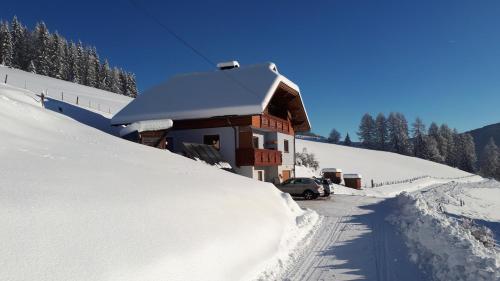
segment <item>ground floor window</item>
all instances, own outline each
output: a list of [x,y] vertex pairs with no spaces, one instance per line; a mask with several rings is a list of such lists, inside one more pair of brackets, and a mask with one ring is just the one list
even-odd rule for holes
[[218,150],[220,150],[220,139],[219,135],[204,135],[203,140],[204,144],[209,145],[211,145]]
[[264,171],[258,171],[258,180],[260,181],[264,181],[263,172]]

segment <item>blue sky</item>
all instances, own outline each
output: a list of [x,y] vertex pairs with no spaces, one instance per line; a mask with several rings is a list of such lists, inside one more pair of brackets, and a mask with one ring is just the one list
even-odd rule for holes
[[[366,111],[374,115],[380,112],[401,111],[411,121],[419,115],[428,125],[431,121],[446,123],[460,131],[464,131],[500,121],[500,1],[249,1],[146,1],[139,3],[215,62],[236,59],[243,65],[269,61],[277,63],[280,72],[299,85],[315,132],[325,135],[334,127],[344,134],[348,131],[353,138],[361,117]],[[96,46],[101,56],[109,58],[110,63],[136,73],[140,90],[146,89],[177,73],[214,69],[126,1],[25,1],[3,2],[0,17],[10,20],[15,14],[23,22],[31,27],[38,21],[44,20],[51,31],[56,30],[67,38]]]

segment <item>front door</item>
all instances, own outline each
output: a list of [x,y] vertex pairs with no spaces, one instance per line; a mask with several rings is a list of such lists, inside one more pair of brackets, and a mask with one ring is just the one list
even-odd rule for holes
[[290,178],[291,176],[291,171],[289,170],[283,170],[282,173],[282,181],[284,181]]

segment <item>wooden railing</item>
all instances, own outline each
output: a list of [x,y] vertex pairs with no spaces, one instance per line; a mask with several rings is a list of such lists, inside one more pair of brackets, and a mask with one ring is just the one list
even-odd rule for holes
[[269,129],[283,133],[289,134],[293,134],[293,129],[289,121],[284,119],[279,118],[271,115],[266,114],[262,114],[260,117],[260,128],[267,129]]
[[281,151],[265,149],[245,148],[240,148],[236,150],[236,162],[237,166],[276,166],[282,164],[282,155]]

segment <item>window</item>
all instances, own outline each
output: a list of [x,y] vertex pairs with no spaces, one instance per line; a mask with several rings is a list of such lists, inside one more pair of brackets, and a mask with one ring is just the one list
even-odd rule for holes
[[203,138],[203,140],[204,144],[209,145],[211,145],[218,150],[220,150],[220,140],[219,135],[205,135]]
[[258,150],[259,146],[259,138],[255,136],[253,136],[253,148],[257,148]]
[[289,153],[289,142],[288,140],[284,140],[284,151],[285,153]]
[[167,137],[166,140],[166,149],[172,152],[174,151],[174,147],[173,138],[171,137]]
[[260,181],[264,181],[263,176],[263,171],[258,171],[258,180]]

